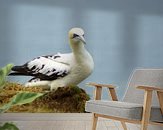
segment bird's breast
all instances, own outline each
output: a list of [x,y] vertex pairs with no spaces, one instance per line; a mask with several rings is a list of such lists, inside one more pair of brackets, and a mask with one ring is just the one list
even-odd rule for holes
[[84,76],[89,76],[92,72],[94,68],[94,64],[92,56],[88,53],[84,54],[86,55],[81,55],[77,57],[76,58],[74,65],[75,71],[76,69],[75,73],[80,74]]

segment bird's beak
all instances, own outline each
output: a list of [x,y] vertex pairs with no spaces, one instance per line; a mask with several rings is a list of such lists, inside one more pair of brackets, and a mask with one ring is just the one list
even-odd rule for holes
[[86,44],[86,42],[83,36],[79,36],[78,38],[85,44]]

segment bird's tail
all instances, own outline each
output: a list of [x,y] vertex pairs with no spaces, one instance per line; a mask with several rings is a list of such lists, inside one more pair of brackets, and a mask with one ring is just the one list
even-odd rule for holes
[[12,72],[8,75],[11,76],[17,76],[21,75],[25,76],[29,76],[29,75],[24,73],[18,72]]
[[22,66],[13,66],[11,70],[14,71],[20,71],[18,72],[23,71],[24,67]]
[[13,66],[11,70],[13,71],[8,75],[18,76],[16,75],[24,75],[24,76],[28,75],[27,72],[27,68],[24,66]]

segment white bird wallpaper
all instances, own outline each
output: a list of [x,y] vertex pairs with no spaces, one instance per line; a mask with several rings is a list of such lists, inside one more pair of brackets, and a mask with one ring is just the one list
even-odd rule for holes
[[[142,105],[132,102],[124,103],[125,96],[131,76],[135,69],[156,68],[163,69],[163,0],[0,0],[0,130],[91,130],[95,129],[97,120],[101,114],[109,113],[113,114],[109,120],[99,118],[99,123],[97,123],[97,130],[119,130],[126,129],[126,125],[129,130],[136,130],[140,129],[141,125],[127,123],[128,120],[126,115],[137,116],[136,111],[144,116],[142,122],[145,128],[148,123],[148,119],[150,104],[151,91],[145,93],[147,102]],[[154,124],[158,124],[157,116],[158,114],[162,121],[161,112],[158,107],[156,113],[152,107],[152,115],[157,115]],[[163,127],[154,126],[150,124],[148,130],[162,130]],[[137,95],[136,90],[131,94],[128,90],[129,95],[133,100],[134,94]],[[161,101],[161,91],[159,88],[158,97]],[[96,101],[93,99],[104,99],[104,101]],[[117,117],[124,114],[125,119]],[[119,119],[123,122],[116,121],[111,119]],[[153,78],[151,72],[148,79]],[[133,118],[131,122],[138,121]],[[144,85],[138,88],[144,88]],[[108,92],[113,95],[111,97]],[[116,118],[112,117],[116,114]],[[144,117],[148,117],[146,121]]]

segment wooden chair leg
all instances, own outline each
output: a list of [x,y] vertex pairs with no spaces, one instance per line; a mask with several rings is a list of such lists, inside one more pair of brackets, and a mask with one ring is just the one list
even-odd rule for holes
[[98,118],[95,114],[96,113],[93,113],[93,117],[92,126],[92,130],[96,130]]
[[157,92],[158,97],[161,110],[161,111],[163,115],[163,92]]
[[126,126],[125,122],[121,121],[122,126],[124,130],[127,130],[127,124]]
[[143,113],[141,125],[142,125],[141,128],[141,130],[147,130],[147,129],[149,122],[151,109],[152,95],[152,91],[145,91],[144,100]]

